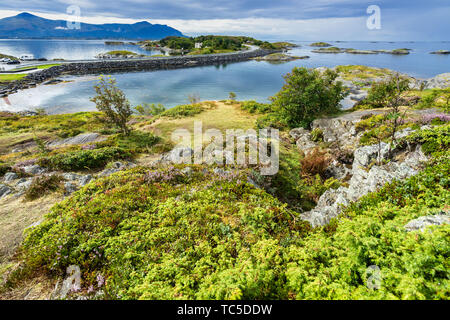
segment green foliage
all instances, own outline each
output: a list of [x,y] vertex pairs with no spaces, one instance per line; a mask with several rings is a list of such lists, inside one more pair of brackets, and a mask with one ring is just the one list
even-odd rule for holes
[[279,114],[274,112],[272,112],[264,115],[260,117],[256,120],[256,126],[258,129],[271,128],[280,129],[280,130],[288,128],[288,126],[285,120],[281,118]]
[[204,107],[200,104],[196,103],[197,104],[185,105],[180,105],[173,108],[169,109],[162,113],[161,112],[161,116],[166,117],[173,118],[188,117],[193,116],[200,113],[204,111]]
[[229,94],[229,100],[233,101],[236,100],[237,95],[235,94],[237,93],[231,92]]
[[90,150],[85,150],[73,151],[44,157],[39,159],[39,165],[55,170],[72,171],[101,168],[111,161],[121,159],[125,159],[131,157],[131,153],[128,151],[118,147],[105,147],[105,148]]
[[135,153],[143,152],[147,151],[157,143],[160,142],[160,138],[148,132],[144,132],[135,130],[128,135],[121,134],[115,135],[109,138],[105,143],[106,146],[115,146],[121,149],[134,154]]
[[156,104],[158,105],[152,104],[142,103],[144,104],[139,105],[135,107],[136,111],[141,115],[146,116],[155,116],[160,114],[164,112],[167,109],[161,104]]
[[0,162],[0,177],[1,177],[6,173],[11,170],[11,169],[10,165],[9,165],[5,163]]
[[436,107],[442,108],[446,112],[450,112],[450,87],[443,89],[433,89],[429,92],[428,92],[421,98],[420,102],[417,106],[418,109],[424,109]]
[[43,223],[29,233],[23,245],[27,266],[34,268],[40,268],[54,274],[63,274],[68,265],[79,265],[82,272],[84,292],[91,285],[97,286],[96,276],[103,276],[106,280],[104,290],[107,298],[118,299],[263,299],[288,298],[287,293],[284,289],[283,260],[284,248],[307,232],[309,225],[294,218],[295,214],[273,197],[247,183],[245,175],[232,171],[226,175],[215,174],[200,167],[193,167],[193,172],[188,175],[181,173],[181,167],[170,167],[165,169],[151,170],[139,168],[116,174],[90,184],[70,198],[54,207]]
[[[450,247],[450,225],[430,227],[427,231],[406,232],[403,226],[411,220],[424,215],[435,214],[449,202],[450,198],[448,173],[450,168],[448,159],[443,162],[430,167],[420,174],[404,182],[394,182],[376,193],[370,194],[351,206],[346,212],[346,216],[326,227],[317,231],[296,246],[291,246],[286,256],[286,282],[291,293],[298,299],[447,299],[450,293],[449,288],[448,266]],[[367,268],[373,264],[380,268],[382,279],[379,290],[369,289],[366,284],[368,279]]]
[[125,135],[130,133],[127,123],[132,113],[129,101],[126,98],[124,94],[116,85],[115,78],[101,76],[98,84],[93,87],[98,95],[90,100],[95,103],[98,110],[104,114],[106,122],[115,125],[122,130]]
[[398,106],[400,101],[401,95],[409,89],[410,79],[402,77],[397,74],[384,81],[373,83],[370,89],[369,88],[369,93],[365,101],[369,105],[374,108],[394,107]]
[[422,144],[422,150],[427,154],[431,154],[445,150],[447,150],[450,146],[450,124],[447,124],[429,129],[422,130],[418,130],[413,133],[409,136],[404,139],[411,143],[415,143]]
[[263,114],[267,113],[271,111],[271,105],[269,104],[259,103],[253,100],[248,100],[250,101],[244,101],[240,102],[241,108],[242,109],[252,114],[256,113],[259,114]]
[[25,194],[25,200],[31,201],[41,197],[51,192],[54,192],[58,190],[62,190],[63,186],[62,182],[63,180],[62,176],[53,174],[54,175],[44,175],[36,177],[33,180],[30,187],[27,190]]
[[324,137],[323,132],[320,128],[316,128],[311,131],[311,140],[315,142],[323,142]]
[[339,103],[346,95],[341,82],[333,83],[338,74],[330,70],[321,73],[315,70],[311,70],[295,67],[291,72],[285,76],[285,84],[279,93],[272,98],[275,112],[291,127],[308,127],[313,120],[321,116],[339,111]]

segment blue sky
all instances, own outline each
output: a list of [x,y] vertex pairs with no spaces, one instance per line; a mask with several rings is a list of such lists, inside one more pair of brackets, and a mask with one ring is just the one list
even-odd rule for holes
[[[0,3],[0,18],[25,11],[49,18],[67,18],[66,11],[71,4],[81,8],[81,21],[92,23],[121,22],[130,23],[144,20],[154,23],[161,23],[171,25],[188,35],[207,34],[245,34],[267,39],[326,40],[365,40],[369,41],[382,40],[403,40],[407,41],[424,40],[450,40],[450,0],[380,0],[376,1],[358,0],[279,0],[275,1],[259,0],[120,0],[109,1],[87,0],[15,0]],[[381,11],[381,29],[369,30],[366,24],[369,15],[366,11],[370,5],[377,5]]]

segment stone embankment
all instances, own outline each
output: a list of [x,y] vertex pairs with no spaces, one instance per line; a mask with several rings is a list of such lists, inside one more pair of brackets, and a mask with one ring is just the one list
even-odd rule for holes
[[265,56],[272,53],[279,52],[279,50],[269,50],[257,49],[248,51],[233,53],[218,54],[191,56],[170,57],[158,58],[147,58],[128,60],[114,60],[67,63],[56,66],[37,72],[32,73],[20,80],[12,82],[3,87],[0,87],[0,97],[4,97],[14,93],[20,90],[30,88],[55,78],[64,74],[78,75],[121,72],[144,71],[184,68],[246,61],[253,58]]

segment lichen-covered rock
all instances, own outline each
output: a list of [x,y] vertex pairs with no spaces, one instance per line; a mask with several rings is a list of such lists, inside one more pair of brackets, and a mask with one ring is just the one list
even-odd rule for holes
[[418,230],[422,231],[427,227],[433,225],[438,225],[449,224],[450,222],[450,214],[447,212],[440,212],[439,214],[419,217],[419,218],[412,220],[405,225],[404,228],[408,231],[413,231]]
[[296,129],[292,129],[289,133],[292,138],[296,141],[296,144],[299,150],[301,150],[305,155],[309,153],[315,148],[317,147],[317,144],[311,140],[311,135],[309,131],[303,128],[294,128]]
[[85,133],[76,136],[61,140],[55,141],[52,142],[47,145],[50,147],[55,147],[65,145],[76,145],[85,144],[93,142],[98,142],[106,139],[99,134],[97,133]]
[[42,173],[46,172],[46,169],[36,164],[35,165],[27,166],[23,167],[23,169],[26,173],[36,175],[42,174]]
[[90,174],[89,174],[82,176],[79,180],[79,182],[80,186],[84,186],[90,182],[93,178],[94,177]]
[[12,192],[12,189],[9,187],[3,184],[0,184],[0,199],[6,196]]
[[[342,187],[336,190],[332,189],[325,192],[320,198],[316,207],[312,210],[301,215],[302,219],[309,222],[313,227],[322,226],[328,224],[330,220],[338,216],[343,207],[369,193],[378,190],[386,184],[395,180],[402,180],[417,174],[422,163],[428,159],[424,154],[419,146],[412,152],[407,153],[402,162],[391,161],[385,164],[383,162],[387,157],[389,145],[383,142],[379,150],[378,145],[366,146],[357,149],[354,154],[354,160],[351,172],[352,176],[348,183],[348,188]],[[381,157],[377,156],[380,149],[381,150]]]
[[18,175],[16,173],[12,172],[8,172],[6,173],[5,174],[3,180],[7,183],[12,181],[18,179]]

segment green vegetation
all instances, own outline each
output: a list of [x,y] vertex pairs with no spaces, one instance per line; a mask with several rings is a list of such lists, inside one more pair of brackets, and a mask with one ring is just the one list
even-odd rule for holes
[[339,53],[343,52],[343,50],[337,47],[328,47],[324,48],[320,48],[315,50],[312,50],[312,52],[319,53]]
[[204,111],[204,107],[200,104],[198,103],[194,103],[196,104],[186,105],[181,105],[167,110],[160,114],[161,116],[166,117],[172,118],[187,117],[195,115],[200,113]]
[[13,81],[20,80],[26,76],[28,74],[0,74],[0,83],[3,82],[9,82]]
[[409,89],[410,80],[407,78],[401,77],[397,74],[398,75],[392,76],[386,80],[377,83],[373,83],[369,91],[368,97],[365,99],[365,103],[369,104],[372,108],[394,107],[398,106],[401,98],[404,93]]
[[116,85],[115,78],[101,76],[98,84],[93,87],[98,95],[90,100],[95,103],[98,110],[103,113],[105,122],[115,125],[126,135],[130,134],[130,130],[127,123],[132,113],[129,101],[126,98],[124,94]]
[[155,116],[160,114],[164,112],[167,109],[161,104],[156,104],[158,105],[152,104],[148,104],[144,103],[135,107],[136,111],[141,115],[146,116]]
[[324,42],[317,42],[310,44],[310,46],[315,47],[328,47],[332,46],[328,43]]
[[450,87],[445,89],[436,89],[428,90],[422,97],[419,104],[415,108],[421,109],[425,109],[434,107],[438,108],[442,108],[446,112],[450,112]]
[[240,103],[241,109],[242,109],[252,114],[256,113],[259,114],[264,114],[269,112],[273,109],[272,108],[270,104],[259,103],[253,100],[248,100],[250,101],[241,101]]
[[19,58],[13,56],[2,54],[0,52],[0,59],[4,59],[7,58],[5,59],[15,60],[19,60]]
[[129,158],[131,155],[127,150],[117,147],[107,147],[99,149],[71,151],[54,155],[43,157],[39,159],[39,165],[55,170],[72,171],[76,171],[94,169],[102,168],[110,161]]
[[47,176],[42,176],[34,178],[30,187],[25,194],[25,200],[32,201],[39,198],[44,196],[49,193],[65,189],[62,183],[63,179],[61,175],[51,175]]
[[328,69],[323,74],[315,70],[309,70],[305,68],[299,68],[295,67],[291,72],[285,76],[285,84],[279,93],[272,98],[274,111],[278,115],[282,122],[286,123],[289,127],[308,127],[313,120],[319,116],[321,116],[339,111],[339,103],[345,96],[344,90],[341,82],[333,83],[338,74]]
[[129,55],[133,56],[137,56],[139,54],[130,51],[124,50],[117,50],[113,51],[110,51],[106,53],[106,55],[117,56],[129,56]]

